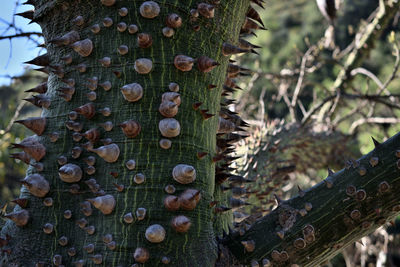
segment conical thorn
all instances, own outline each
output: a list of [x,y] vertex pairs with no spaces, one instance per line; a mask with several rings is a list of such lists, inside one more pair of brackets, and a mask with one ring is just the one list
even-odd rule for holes
[[376,140],[372,135],[371,138],[374,144],[375,148],[378,147],[381,143]]

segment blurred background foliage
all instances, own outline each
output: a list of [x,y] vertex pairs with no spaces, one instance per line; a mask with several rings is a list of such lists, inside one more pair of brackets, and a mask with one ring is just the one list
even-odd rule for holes
[[11,143],[18,143],[27,136],[32,134],[30,131],[21,125],[11,123],[13,120],[22,119],[33,116],[40,116],[40,111],[32,105],[27,105],[21,100],[29,95],[23,91],[34,87],[45,80],[45,75],[39,75],[31,70],[27,70],[25,74],[13,80],[13,82],[8,86],[4,85],[0,87],[0,110],[1,114],[0,119],[0,201],[3,204],[15,198],[19,195],[19,190],[20,186],[19,181],[25,176],[26,164],[20,161],[10,158],[10,154],[17,151],[10,150]]
[[[240,97],[236,109],[247,121],[262,122],[286,119],[286,123],[291,121],[288,105],[285,101],[284,95],[292,97],[299,75],[302,59],[307,50],[314,45],[321,49],[310,61],[309,67],[315,69],[306,73],[299,98],[304,110],[309,111],[320,100],[333,93],[334,83],[346,60],[346,55],[341,55],[356,39],[357,32],[366,25],[379,5],[379,1],[351,0],[343,0],[335,23],[335,43],[337,47],[334,51],[321,47],[320,41],[329,25],[317,8],[316,1],[298,0],[282,0],[280,1],[269,1],[266,10],[260,10],[267,31],[257,31],[257,37],[247,38],[250,42],[261,47],[257,51],[259,55],[252,54],[238,59],[242,66],[253,71],[253,75],[241,80],[240,87],[245,89],[236,93]],[[384,140],[400,131],[399,123],[366,123],[356,127],[355,121],[369,117],[386,118],[391,117],[395,119],[400,117],[399,109],[354,99],[342,99],[331,116],[322,121],[324,128],[349,136],[353,140],[352,151],[346,151],[355,156],[371,151],[374,147],[371,136],[380,141]],[[333,259],[326,266],[400,266],[399,240],[399,218],[387,228],[380,228],[374,233],[351,245],[342,253]],[[399,39],[399,12],[378,39],[375,41],[361,67],[369,72],[384,84],[394,73],[394,77],[386,89],[391,95],[396,97],[396,104],[400,93],[400,84],[395,67],[396,61],[396,43]],[[286,199],[298,194],[297,185],[307,188],[323,180],[327,174],[326,167],[335,168],[334,162],[324,168],[307,170],[289,174],[282,183],[271,183],[271,187],[278,187],[277,195]],[[378,94],[380,88],[371,78],[364,75],[355,75],[350,83],[345,83],[343,90],[349,94],[366,95]],[[272,143],[278,138],[284,139],[281,132],[276,137],[264,138],[264,144]],[[256,174],[261,168],[259,163],[269,159],[267,154],[263,157],[260,153]],[[304,114],[298,104],[295,111],[300,121]],[[341,168],[345,167],[344,153],[340,153],[338,161],[342,160]],[[243,150],[249,149],[248,144],[252,142],[248,140]],[[254,150],[259,150],[260,146],[255,145]],[[270,198],[269,203],[275,203],[274,199]],[[287,156],[282,162],[290,160]],[[273,132],[278,127],[272,126]],[[373,106],[373,111],[369,106]]]
[[[249,39],[252,43],[262,47],[258,51],[260,55],[252,55],[241,58],[241,63],[245,67],[255,71],[259,76],[255,81],[254,78],[242,79],[241,87],[246,88],[247,83],[251,82],[251,90],[245,90],[238,93],[241,97],[237,110],[246,118],[252,120],[260,120],[260,107],[259,102],[261,94],[265,110],[264,120],[287,118],[289,113],[288,108],[283,99],[279,83],[283,75],[289,71],[298,70],[303,56],[309,46],[316,44],[323,37],[328,24],[317,8],[316,1],[298,0],[283,0],[279,1],[269,1],[266,10],[260,10],[267,31],[258,31],[257,36]],[[343,0],[335,24],[335,43],[342,51],[351,44],[358,29],[365,24],[368,18],[378,6],[378,1],[350,0]],[[326,95],[326,89],[331,88],[344,60],[334,59],[330,50],[322,50],[315,62],[321,63],[321,67],[312,73],[308,73],[306,82],[299,99],[307,111],[314,97],[321,99]],[[393,31],[398,33],[399,27],[397,14],[395,19],[387,28],[371,50],[369,55],[362,66],[377,76],[381,81],[385,81],[392,73],[395,61],[393,46],[388,40],[388,35]],[[374,136],[378,140],[382,140],[397,133],[400,129],[398,125],[389,124],[375,125],[366,124],[358,128],[355,136],[360,143],[360,148],[363,153],[370,151],[374,146],[370,141],[370,136]],[[356,75],[351,85],[361,93],[377,91],[377,86],[363,75]],[[356,100],[352,102],[346,102],[335,110],[342,115],[352,110],[360,102]],[[388,88],[392,94],[400,94],[400,80],[395,78]],[[398,111],[389,110],[384,107],[377,107],[376,115],[386,116],[391,113],[398,118]],[[352,120],[346,120],[337,126],[342,132],[347,133],[351,124],[357,117]],[[347,88],[350,92],[355,91],[351,88]],[[293,79],[297,79],[298,75],[294,75]],[[300,109],[296,110],[300,115]]]

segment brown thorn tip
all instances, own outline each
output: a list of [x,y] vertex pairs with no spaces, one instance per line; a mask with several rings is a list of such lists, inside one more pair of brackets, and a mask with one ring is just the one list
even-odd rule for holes
[[229,208],[224,206],[218,206],[220,207],[215,207],[214,209],[214,213],[222,213],[230,210],[233,208]]
[[18,198],[11,201],[14,203],[15,203],[21,207],[24,208],[27,206],[28,200],[29,199],[22,198]]
[[115,178],[119,177],[118,176],[118,173],[116,172],[110,172],[110,175],[114,177]]
[[200,159],[204,158],[207,154],[208,156],[208,153],[206,152],[197,152],[197,158]]
[[117,78],[120,78],[122,74],[120,71],[115,70],[113,71],[112,71]]
[[194,110],[196,110],[204,103],[200,102],[195,102],[197,103],[193,103],[192,106]]
[[215,156],[212,158],[212,162],[214,162],[214,163],[219,161],[223,159],[224,157],[224,155],[222,154]]
[[211,201],[209,204],[210,207],[214,207],[218,202],[219,201]]
[[215,116],[215,114],[207,113],[208,109],[204,109],[200,110],[200,112],[204,120],[206,120],[214,116]]

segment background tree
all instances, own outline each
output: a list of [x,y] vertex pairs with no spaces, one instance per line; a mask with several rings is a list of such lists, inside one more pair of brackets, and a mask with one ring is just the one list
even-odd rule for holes
[[[319,67],[315,59],[323,52],[318,44],[310,46],[302,57],[299,71],[294,70],[292,75],[297,81],[293,91],[285,90],[282,95],[292,124],[272,123],[255,131],[248,147],[253,148],[251,170],[245,167],[234,173],[232,144],[244,137],[242,129],[248,125],[227,107],[234,102],[229,97],[237,86],[233,80],[224,78],[226,69],[229,78],[246,75],[249,71],[227,62],[230,54],[254,51],[249,43],[235,41],[238,34],[246,35],[261,27],[256,21],[261,23],[247,1],[213,1],[206,3],[141,2],[116,1],[64,2],[32,1],[37,10],[30,16],[43,27],[48,54],[33,61],[50,74],[45,95],[35,95],[29,102],[45,108],[46,127],[33,128],[40,137],[23,141],[24,150],[33,157],[23,189],[13,219],[2,230],[3,262],[24,266],[35,261],[38,265],[55,264],[129,266],[135,262],[153,266],[164,264],[187,266],[228,265],[230,250],[241,263],[282,265],[295,264],[314,266],[331,257],[345,246],[393,218],[398,211],[396,188],[398,174],[396,152],[399,137],[395,137],[380,145],[371,153],[358,161],[350,160],[345,170],[329,175],[326,181],[294,199],[280,204],[273,212],[269,197],[288,180],[288,173],[306,173],[310,168],[319,169],[333,161],[338,165],[337,155],[358,153],[351,148],[353,139],[337,130],[338,124],[330,123],[344,98],[365,100],[393,108],[397,100],[387,89],[395,77],[396,66],[385,84],[377,84],[379,92],[371,96],[367,91],[346,92],[352,80],[348,73],[359,67],[368,51],[394,16],[398,7],[397,3],[382,1],[366,26],[358,31],[362,46],[357,43],[343,54],[338,47],[336,60],[344,57],[343,66],[326,98],[315,97],[306,103],[304,94],[308,73]],[[214,236],[220,236],[231,224],[231,210],[235,219],[235,230],[217,243]],[[322,234],[337,225],[337,234],[333,237]],[[244,199],[253,203],[250,217],[243,212],[248,205]],[[282,79],[278,84],[290,88],[290,83]],[[347,204],[344,210],[340,201],[344,196]],[[250,223],[267,213],[250,228]],[[382,102],[381,92],[389,93]],[[335,197],[321,201],[327,194]],[[379,108],[368,112],[374,115]],[[89,202],[99,209],[94,211]],[[392,117],[384,123],[393,123]],[[397,47],[393,37],[394,51]]]

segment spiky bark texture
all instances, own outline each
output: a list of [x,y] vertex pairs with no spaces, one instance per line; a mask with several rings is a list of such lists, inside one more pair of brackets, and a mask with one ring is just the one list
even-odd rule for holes
[[[52,104],[41,115],[47,119],[45,133],[36,139],[46,147],[46,155],[40,161],[45,167],[40,173],[50,184],[50,190],[46,197],[52,197],[53,204],[49,206],[43,205],[43,198],[35,197],[24,186],[20,197],[28,200],[29,223],[19,228],[11,221],[2,229],[2,236],[11,235],[7,247],[9,253],[3,253],[2,262],[8,266],[32,266],[40,262],[47,266],[58,259],[56,255],[62,255],[62,264],[69,266],[81,259],[88,266],[130,266],[143,260],[133,257],[136,248],[146,248],[150,255],[144,266],[159,266],[169,261],[169,266],[212,266],[217,258],[217,246],[213,224],[217,217],[208,203],[216,200],[214,177],[215,162],[211,159],[216,155],[216,136],[218,116],[208,118],[209,114],[219,114],[220,100],[229,58],[221,53],[223,42],[236,43],[249,5],[249,0],[225,0],[215,6],[215,15],[212,19],[201,15],[196,19],[191,16],[191,9],[196,9],[201,1],[179,1],[167,0],[157,1],[161,12],[154,18],[144,18],[138,10],[144,1],[118,1],[112,6],[102,5],[100,0],[66,1],[33,0],[36,10],[33,19],[41,25],[46,42],[51,66],[47,94]],[[80,156],[73,158],[71,153],[74,147],[81,147],[88,140],[74,141],[71,130],[66,128],[66,123],[71,120],[68,116],[71,111],[90,102],[87,95],[94,87],[96,98],[93,102],[96,113],[93,117],[79,115],[75,130],[82,124],[81,133],[97,127],[102,139],[110,138],[112,143],[117,145],[120,151],[118,159],[109,163],[85,148]],[[163,93],[169,92],[169,83],[178,83],[181,103],[175,119],[179,121],[181,128],[178,137],[168,138],[173,142],[170,149],[161,148],[159,142],[162,137],[158,122],[164,118],[158,111]],[[83,171],[88,165],[83,160],[89,156],[96,156],[95,173],[91,175],[84,173],[77,194],[70,194],[71,185],[60,180],[58,172],[60,165],[56,162],[59,156],[66,156],[69,163],[77,164]],[[165,190],[166,185],[172,185],[177,189],[173,195],[179,196],[186,188],[200,190],[202,198],[194,210],[167,211],[162,200],[168,195]],[[85,217],[80,203],[96,196],[84,181],[95,179],[100,188],[98,195],[109,194],[115,198],[117,204],[110,214],[104,214],[93,207],[92,215]],[[206,56],[218,62],[219,66],[209,72],[199,71],[200,61],[196,62],[191,71],[183,72],[174,67],[174,58],[178,55],[185,55],[196,59]],[[78,31],[81,40],[90,39],[94,50],[77,53],[69,46],[59,46],[48,42],[71,31]],[[187,164],[195,167],[197,178],[192,184],[181,184],[172,178],[173,168],[179,164]],[[143,96],[138,102],[127,102],[119,88],[132,83],[139,83],[143,88]],[[175,33],[170,39],[163,35],[167,14],[176,13],[182,18],[182,27],[174,29]],[[145,237],[146,228],[159,223],[166,231],[165,240],[160,243],[151,243]],[[135,120],[141,125],[141,131],[135,138],[128,138],[118,125],[127,120]],[[186,233],[179,233],[171,227],[171,222],[177,215],[183,215],[190,219],[192,225]],[[139,74],[135,69],[135,60],[145,58],[152,60],[152,68],[149,74]],[[137,38],[139,33],[149,33],[152,37],[152,46],[145,48],[139,48]],[[67,103],[59,94],[60,88],[68,100],[67,79],[74,79],[75,92]],[[138,25],[138,33],[130,34],[128,29],[121,31],[116,28],[120,22]],[[100,124],[110,120],[115,127],[110,131],[104,131]],[[94,226],[85,230],[78,227],[77,221],[82,218],[88,221],[87,226]],[[102,238],[111,233],[115,248],[106,244]],[[125,165],[130,158],[136,161],[136,167],[131,171]],[[124,222],[124,215],[132,212],[135,222],[131,223]],[[48,222],[55,227],[51,233],[45,234],[43,228]],[[207,110],[206,115],[194,109],[192,104],[202,102],[201,110]],[[143,220],[135,214],[140,207],[147,210]],[[107,81],[111,83],[111,89],[106,91],[99,85]],[[142,184],[133,178],[140,173],[144,175],[145,180]],[[68,55],[72,55],[72,64],[67,64],[61,58]],[[128,10],[127,16],[119,16],[119,10],[124,7]],[[100,113],[105,108],[112,110],[110,117]],[[91,29],[96,23],[101,30],[94,34]],[[120,53],[121,45],[127,45],[127,54]],[[73,213],[69,220],[64,217],[66,209]],[[124,186],[122,192],[117,191],[113,183]],[[76,250],[75,257],[68,254],[70,247]],[[208,152],[206,156],[199,159],[197,152]],[[59,239],[64,236],[68,239],[67,246]],[[33,168],[29,168],[27,175],[38,172]],[[98,148],[102,143],[96,140],[93,147]],[[110,156],[112,151],[106,151],[105,157]],[[94,82],[93,77],[97,77],[98,85]],[[90,244],[95,246],[91,253]]]
[[[269,209],[275,205],[274,193],[281,197],[282,189],[290,179],[289,175],[294,174],[304,174],[308,175],[313,171],[324,169],[326,170],[331,169],[336,170],[341,169],[346,161],[360,156],[356,142],[349,136],[334,130],[327,129],[321,125],[307,126],[302,126],[297,123],[281,123],[272,126],[273,130],[268,131],[264,130],[256,129],[246,141],[246,145],[238,149],[238,153],[244,153],[241,148],[246,149],[246,154],[238,160],[240,165],[245,167],[239,172],[252,181],[244,185],[248,193],[245,200],[253,205],[247,206],[245,210],[254,214],[266,214]],[[242,225],[246,224],[245,220]]]
[[[221,94],[229,95],[236,85],[230,80],[225,80],[229,53],[250,52],[253,47],[242,49],[225,44],[236,44],[239,33],[248,34],[261,26],[248,18],[243,26],[245,14],[249,7],[249,0],[209,1],[205,3],[190,1],[147,1],[147,8],[142,6],[145,1],[111,0],[65,1],[61,0],[28,0],[36,9],[32,16],[43,28],[48,54],[29,62],[44,67],[43,71],[50,72],[47,86],[35,89],[39,95],[27,100],[45,109],[42,116],[47,120],[24,121],[25,125],[39,135],[15,145],[30,153],[33,167],[29,168],[15,213],[3,216],[11,219],[1,231],[1,264],[8,266],[70,266],[74,263],[78,266],[136,266],[140,263],[146,266],[213,266],[218,256],[216,236],[229,225],[229,213],[220,213],[227,197],[215,182],[221,183],[232,176],[229,164],[234,158],[227,156],[231,151],[231,143],[243,137],[230,132],[241,131],[246,124],[226,108],[229,99],[220,106]],[[256,224],[242,237],[233,237],[229,247],[243,263],[248,263],[253,259],[260,260],[271,253],[275,264],[286,265],[285,253],[273,249],[287,249],[289,261],[301,263],[300,256],[307,259],[304,264],[318,263],[335,253],[322,246],[339,246],[369,232],[377,224],[391,217],[397,209],[394,195],[398,169],[390,146],[397,140],[397,136],[374,152],[372,164],[371,158],[360,160],[364,166],[367,159],[374,168],[365,166],[367,179],[361,179],[353,174],[361,171],[360,165],[351,171],[344,171],[329,178],[334,187],[328,189],[321,184],[311,191],[300,201],[293,200],[281,205],[278,210]],[[313,225],[306,228],[305,238],[311,242],[301,254],[290,250],[290,242],[304,229],[299,221]],[[357,202],[351,197],[339,206],[338,201],[350,180],[357,190],[356,197],[367,193],[367,197]],[[180,131],[175,127],[164,127],[158,123],[166,117],[174,117],[180,124]],[[174,201],[168,202],[168,211],[164,205],[165,197],[179,196],[180,209],[174,211]],[[331,221],[339,228],[334,239],[322,233],[331,229]],[[284,241],[264,230],[276,227],[276,218],[281,223],[277,230]],[[180,99],[162,94],[178,89],[170,83],[179,85]],[[297,210],[304,205],[309,215],[298,219]],[[244,255],[243,238],[249,251],[255,243],[255,251]],[[64,39],[56,39],[73,30],[77,32]],[[259,22],[257,15],[252,11],[246,14]],[[215,113],[232,123],[220,120],[217,138],[218,117]],[[238,75],[231,67],[230,78]],[[215,10],[208,8],[210,3],[215,4]],[[262,6],[262,0],[251,0]],[[78,117],[72,110],[82,113]],[[268,238],[272,243],[268,243],[262,238]],[[376,193],[377,182],[380,192]],[[95,156],[95,162],[88,156]],[[216,161],[218,168],[215,176]]]
[[[400,185],[400,152],[400,133],[385,142],[377,146],[374,150],[340,171],[327,177],[324,181],[288,201],[282,201],[275,210],[267,216],[253,224],[251,228],[242,235],[235,233],[230,234],[225,241],[231,252],[243,263],[268,261],[277,266],[291,266],[291,264],[297,264],[301,266],[317,266],[335,255],[345,246],[372,232],[377,228],[394,218],[400,210],[400,199],[397,189]],[[246,250],[244,245],[250,242],[254,245],[254,250]]]
[[[257,176],[266,178],[268,175],[272,180],[274,176],[284,176],[287,172],[283,171],[286,169],[292,172],[306,173],[310,169],[316,170],[329,168],[336,169],[340,169],[344,162],[351,157],[358,157],[356,142],[349,136],[342,133],[317,124],[313,125],[301,125],[297,123],[281,123],[272,127],[274,129],[266,132],[258,129],[254,141],[250,141],[251,137],[245,141],[249,141],[247,154],[245,157],[244,167],[242,171],[247,176],[252,177]],[[265,180],[259,182],[265,184]],[[282,169],[282,174],[279,173]]]

